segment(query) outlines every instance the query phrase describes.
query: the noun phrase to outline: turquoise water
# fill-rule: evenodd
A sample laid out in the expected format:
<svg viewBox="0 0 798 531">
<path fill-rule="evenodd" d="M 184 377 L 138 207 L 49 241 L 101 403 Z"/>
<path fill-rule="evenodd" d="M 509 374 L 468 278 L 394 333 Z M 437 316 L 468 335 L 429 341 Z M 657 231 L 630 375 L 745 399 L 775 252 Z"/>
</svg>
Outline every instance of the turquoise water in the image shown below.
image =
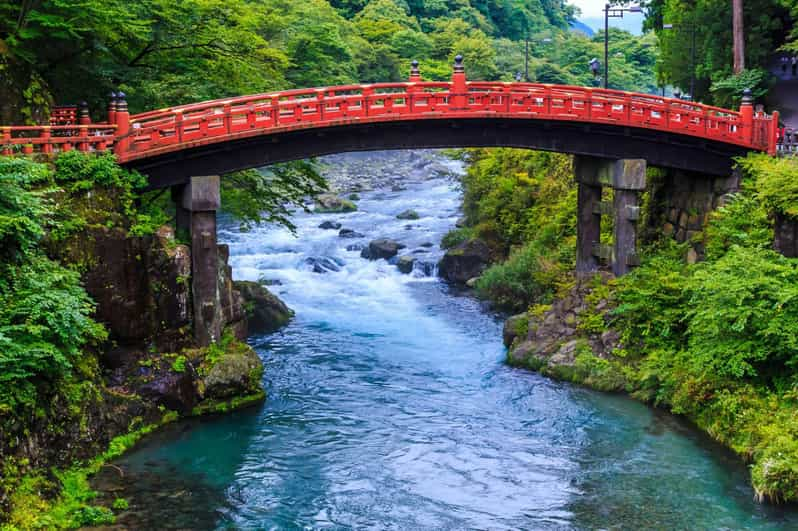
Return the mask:
<svg viewBox="0 0 798 531">
<path fill-rule="evenodd" d="M 133 528 L 248 529 L 359 528 L 410 529 L 797 529 L 798 514 L 754 504 L 745 466 L 683 422 L 628 399 L 551 381 L 534 374 L 505 366 L 500 319 L 469 296 L 450 289 L 419 267 L 412 276 L 402 275 L 386 261 L 368 262 L 345 246 L 386 235 L 408 244 L 407 253 L 428 241 L 436 243 L 431 252 L 416 255 L 434 264 L 440 238 L 456 219 L 461 194 L 450 180 L 409 176 L 406 190 L 362 193 L 358 213 L 328 216 L 297 214 L 298 238 L 273 227 L 242 234 L 228 223 L 220 234 L 230 245 L 235 278 L 280 280 L 273 288 L 296 312 L 296 318 L 284 331 L 250 340 L 266 364 L 267 403 L 242 412 L 181 424 L 158 434 L 116 463 L 125 474 L 121 493 L 131 501 L 131 511 L 120 520 Z M 324 219 L 334 219 L 366 235 L 363 240 L 348 240 L 316 227 Z M 345 263 L 339 272 L 312 273 L 307 257 L 334 257 Z M 394 216 L 409 207 L 418 211 L 422 218 L 408 223 Z"/>
</svg>

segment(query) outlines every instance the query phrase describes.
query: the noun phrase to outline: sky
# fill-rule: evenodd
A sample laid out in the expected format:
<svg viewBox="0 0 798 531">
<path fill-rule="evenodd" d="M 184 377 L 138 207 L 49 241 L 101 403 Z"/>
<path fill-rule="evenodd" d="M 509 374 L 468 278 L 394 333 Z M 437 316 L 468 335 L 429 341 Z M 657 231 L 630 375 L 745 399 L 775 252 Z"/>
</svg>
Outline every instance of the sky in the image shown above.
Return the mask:
<svg viewBox="0 0 798 531">
<path fill-rule="evenodd" d="M 578 7 L 579 7 L 582 13 L 580 18 L 590 18 L 603 16 L 603 8 L 607 0 L 569 0 L 569 3 Z"/>
<path fill-rule="evenodd" d="M 603 29 L 603 25 L 604 17 L 603 10 L 606 0 L 568 0 L 568 3 L 577 6 L 581 11 L 581 15 L 577 18 L 585 22 L 594 29 Z M 635 33 L 640 33 L 644 16 L 639 13 L 625 13 L 623 19 L 610 19 L 610 26 L 621 27 Z M 634 1 L 626 5 L 636 5 Z"/>
</svg>

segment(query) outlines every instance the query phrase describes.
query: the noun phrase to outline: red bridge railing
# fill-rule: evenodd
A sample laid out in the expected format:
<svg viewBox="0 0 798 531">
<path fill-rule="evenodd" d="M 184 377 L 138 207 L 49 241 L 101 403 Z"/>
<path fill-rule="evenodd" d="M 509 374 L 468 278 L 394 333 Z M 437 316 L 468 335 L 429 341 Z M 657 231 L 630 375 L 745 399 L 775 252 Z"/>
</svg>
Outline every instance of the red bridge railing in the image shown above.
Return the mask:
<svg viewBox="0 0 798 531">
<path fill-rule="evenodd" d="M 582 87 L 527 83 L 477 82 L 466 80 L 462 64 L 457 62 L 451 82 L 421 82 L 415 63 L 408 82 L 342 86 L 293 90 L 210 101 L 158 110 L 130 116 L 123 96 L 110 104 L 107 124 L 67 126 L 0 127 L 0 147 L 4 156 L 20 150 L 24 153 L 52 153 L 74 149 L 85 151 L 113 150 L 121 163 L 207 144 L 292 130 L 361 123 L 427 119 L 480 118 L 540 119 L 616 125 L 663 131 L 708 139 L 771 153 L 776 153 L 778 113 L 771 115 L 754 111 L 750 96 L 745 97 L 739 111 L 644 94 Z"/>
</svg>

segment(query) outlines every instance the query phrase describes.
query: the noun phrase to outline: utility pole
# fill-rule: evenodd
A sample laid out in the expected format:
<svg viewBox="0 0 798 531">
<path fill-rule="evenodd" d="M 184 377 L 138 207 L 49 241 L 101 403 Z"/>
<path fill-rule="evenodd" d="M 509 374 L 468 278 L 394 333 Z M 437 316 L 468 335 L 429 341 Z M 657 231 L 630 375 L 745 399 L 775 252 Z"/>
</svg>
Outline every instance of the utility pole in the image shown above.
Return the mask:
<svg viewBox="0 0 798 531">
<path fill-rule="evenodd" d="M 529 53 L 529 31 L 527 27 L 525 46 L 525 54 L 524 77 L 524 81 L 528 82 L 530 81 L 528 73 Z"/>
<path fill-rule="evenodd" d="M 608 33 L 609 23 L 608 25 L 610 4 L 606 3 L 604 11 L 605 18 L 604 37 L 604 67 L 603 88 L 606 89 L 608 88 L 608 68 L 609 64 L 608 57 L 608 53 L 609 37 Z"/>
<path fill-rule="evenodd" d="M 745 68 L 745 52 L 744 29 L 743 0 L 732 0 L 733 16 L 733 69 L 735 74 L 742 72 Z"/>
</svg>

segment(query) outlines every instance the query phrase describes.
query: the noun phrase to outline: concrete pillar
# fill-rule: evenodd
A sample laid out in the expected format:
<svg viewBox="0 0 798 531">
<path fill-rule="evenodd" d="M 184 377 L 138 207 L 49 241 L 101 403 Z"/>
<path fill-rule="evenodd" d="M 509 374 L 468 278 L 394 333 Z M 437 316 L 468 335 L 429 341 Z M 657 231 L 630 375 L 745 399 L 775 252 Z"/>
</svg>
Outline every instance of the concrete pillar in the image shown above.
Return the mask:
<svg viewBox="0 0 798 531">
<path fill-rule="evenodd" d="M 602 189 L 599 178 L 602 167 L 610 161 L 593 157 L 576 155 L 574 159 L 574 167 L 575 179 L 578 184 L 577 225 L 577 245 L 576 268 L 577 276 L 586 276 L 598 270 L 599 262 L 595 252 L 596 247 L 600 245 L 601 219 L 601 213 L 600 209 Z"/>
<path fill-rule="evenodd" d="M 614 240 L 612 256 L 612 267 L 614 275 L 619 276 L 626 274 L 632 266 L 640 265 L 637 253 L 637 222 L 639 218 L 639 193 L 645 189 L 646 183 L 646 161 L 642 159 L 623 159 L 614 162 L 612 166 L 612 185 L 614 189 L 614 199 L 613 203 L 614 217 Z"/>
<path fill-rule="evenodd" d="M 220 185 L 219 176 L 191 177 L 188 183 L 183 187 L 181 200 L 178 206 L 178 212 L 182 209 L 188 213 L 192 256 L 192 298 L 194 314 L 194 337 L 199 346 L 206 346 L 220 339 L 222 318 L 219 306 L 218 281 L 218 268 L 219 262 L 216 235 L 216 211 L 220 205 Z M 178 219 L 185 216 L 185 212 L 178 215 Z"/>
</svg>

